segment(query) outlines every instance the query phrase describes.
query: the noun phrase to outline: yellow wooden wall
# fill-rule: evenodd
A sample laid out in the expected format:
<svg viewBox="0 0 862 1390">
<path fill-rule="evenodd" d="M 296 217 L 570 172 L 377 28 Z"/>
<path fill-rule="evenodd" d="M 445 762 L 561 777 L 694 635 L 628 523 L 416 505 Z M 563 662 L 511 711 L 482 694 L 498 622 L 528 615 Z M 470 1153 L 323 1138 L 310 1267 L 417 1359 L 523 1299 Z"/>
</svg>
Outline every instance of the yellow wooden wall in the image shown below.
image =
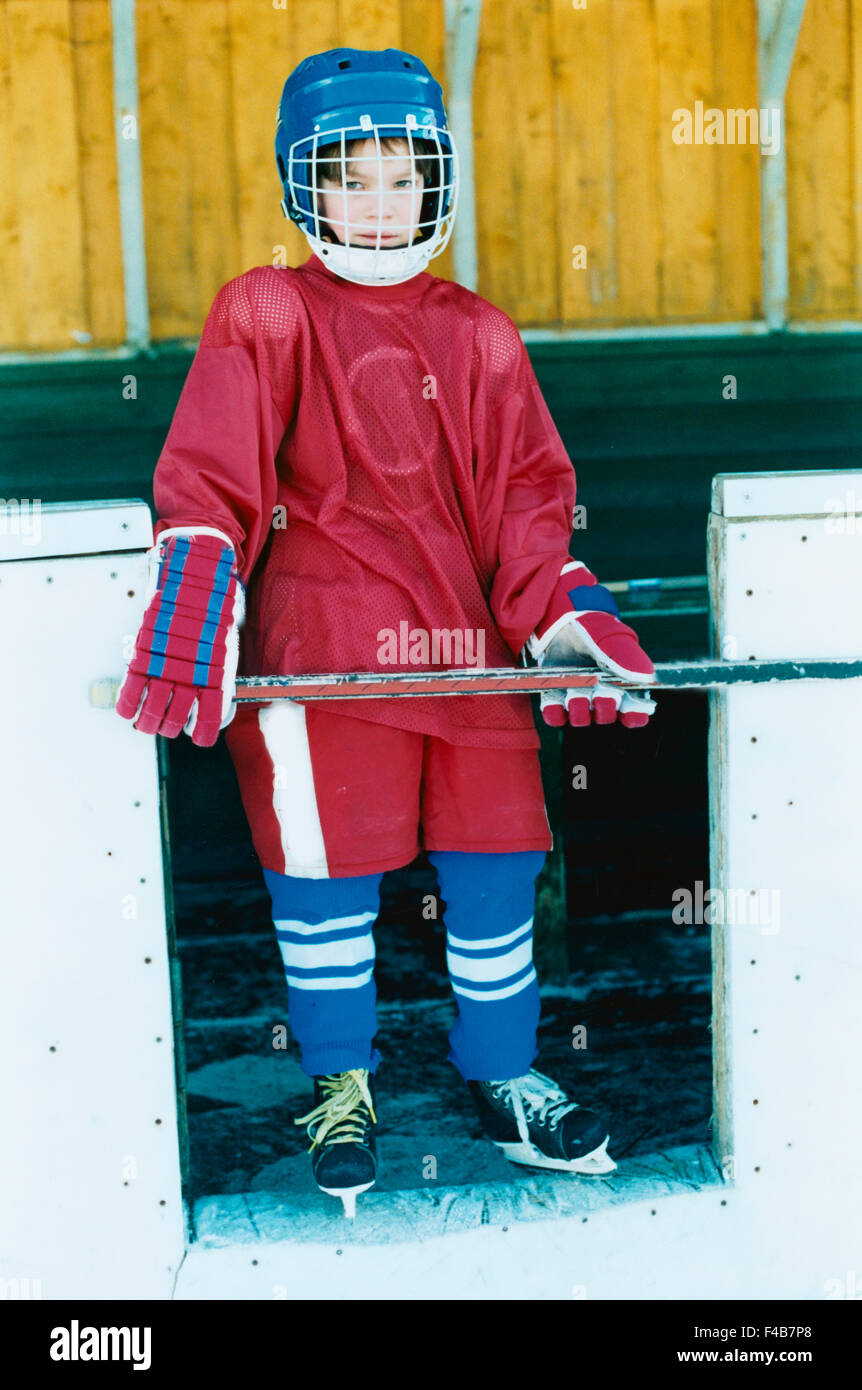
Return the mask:
<svg viewBox="0 0 862 1390">
<path fill-rule="evenodd" d="M 112 75 L 110 6 L 103 0 L 4 0 L 0 4 L 0 345 L 6 348 L 76 348 L 88 333 L 95 343 L 113 343 L 124 338 L 124 322 L 111 91 Z"/>
<path fill-rule="evenodd" d="M 757 106 L 755 0 L 585 0 L 484 0 L 474 100 L 480 291 L 525 326 L 597 327 L 742 320 L 760 316 L 758 152 L 754 146 L 677 146 L 671 139 L 671 112 L 699 100 L 719 108 Z M 420 55 L 445 87 L 443 0 L 137 0 L 141 143 L 151 320 L 154 339 L 196 337 L 218 286 L 252 265 L 271 262 L 282 245 L 292 265 L 309 254 L 303 237 L 281 214 L 273 153 L 275 111 L 285 77 L 304 55 L 336 46 L 400 47 Z M 124 332 L 111 73 L 110 0 L 0 0 L 0 349 L 55 349 L 120 343 Z M 862 304 L 862 0 L 809 0 L 788 90 L 787 130 L 792 318 L 859 318 Z M 429 267 L 437 275 L 453 274 L 449 250 Z M 573 269 L 572 249 L 587 246 L 588 269 Z"/>
</svg>

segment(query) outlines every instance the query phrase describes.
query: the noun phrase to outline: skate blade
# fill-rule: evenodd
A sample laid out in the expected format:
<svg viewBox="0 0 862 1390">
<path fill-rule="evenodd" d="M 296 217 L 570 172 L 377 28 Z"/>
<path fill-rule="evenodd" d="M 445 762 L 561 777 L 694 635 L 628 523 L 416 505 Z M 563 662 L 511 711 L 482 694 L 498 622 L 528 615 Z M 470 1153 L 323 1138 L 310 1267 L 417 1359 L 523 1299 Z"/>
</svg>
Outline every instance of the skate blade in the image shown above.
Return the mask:
<svg viewBox="0 0 862 1390">
<path fill-rule="evenodd" d="M 350 1188 L 332 1188 L 320 1187 L 320 1191 L 342 1199 L 345 1217 L 349 1220 L 355 1220 L 356 1204 L 357 1195 L 366 1191 L 375 1185 L 373 1179 L 369 1182 Z"/>
<path fill-rule="evenodd" d="M 548 1157 L 532 1144 L 521 1142 L 495 1142 L 497 1146 L 509 1161 L 527 1166 L 580 1173 L 589 1176 L 596 1176 L 615 1171 L 618 1166 L 606 1151 L 609 1140 L 609 1134 L 602 1143 L 589 1154 L 568 1160 Z"/>
</svg>

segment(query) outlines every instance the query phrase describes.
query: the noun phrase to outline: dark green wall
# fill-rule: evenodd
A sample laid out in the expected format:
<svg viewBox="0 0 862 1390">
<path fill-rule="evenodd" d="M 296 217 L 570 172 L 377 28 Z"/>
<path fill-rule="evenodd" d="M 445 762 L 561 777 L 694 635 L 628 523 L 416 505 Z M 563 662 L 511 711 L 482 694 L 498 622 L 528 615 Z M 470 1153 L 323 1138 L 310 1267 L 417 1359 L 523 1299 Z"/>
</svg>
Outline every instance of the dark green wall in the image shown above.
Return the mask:
<svg viewBox="0 0 862 1390">
<path fill-rule="evenodd" d="M 539 383 L 577 471 L 579 501 L 587 507 L 587 533 L 578 536 L 579 551 L 604 578 L 705 573 L 705 526 L 712 475 L 722 471 L 857 468 L 862 458 L 862 336 L 823 333 L 654 341 L 528 345 Z M 168 347 L 150 355 L 121 361 L 0 367 L 0 497 L 40 497 L 43 501 L 140 496 L 151 502 L 151 478 L 191 357 L 190 350 Z M 722 400 L 723 379 L 730 373 L 737 378 L 737 401 Z M 130 373 L 137 378 L 137 400 L 123 400 L 123 379 Z"/>
</svg>

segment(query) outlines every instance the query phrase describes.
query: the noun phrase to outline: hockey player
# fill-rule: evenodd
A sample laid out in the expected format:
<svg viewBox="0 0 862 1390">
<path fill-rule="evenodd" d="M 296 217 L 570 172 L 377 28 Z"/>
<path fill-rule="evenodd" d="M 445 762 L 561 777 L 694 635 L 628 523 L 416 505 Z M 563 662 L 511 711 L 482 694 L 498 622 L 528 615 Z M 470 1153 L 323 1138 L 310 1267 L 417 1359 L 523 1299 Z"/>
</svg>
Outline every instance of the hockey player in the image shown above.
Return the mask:
<svg viewBox="0 0 862 1390">
<path fill-rule="evenodd" d="M 551 843 L 531 703 L 525 694 L 330 701 L 283 700 L 238 710 L 234 701 L 240 627 L 244 674 L 379 670 L 384 632 L 418 633 L 407 669 L 429 669 L 423 633 L 480 634 L 489 667 L 525 660 L 595 664 L 647 686 L 653 666 L 594 574 L 570 554 L 575 475 L 512 319 L 480 296 L 425 271 L 449 239 L 457 203 L 458 165 L 440 88 L 420 59 L 403 51 L 338 49 L 305 58 L 286 81 L 278 112 L 275 147 L 285 213 L 301 227 L 313 253 L 298 268 L 260 266 L 228 282 L 215 297 L 155 473 L 156 530 L 151 593 L 116 709 L 143 731 L 211 745 L 224 727 L 257 853 L 261 861 L 286 974 L 290 1023 L 314 1088 L 314 1108 L 294 1123 L 308 1125 L 314 1175 L 322 1190 L 342 1197 L 348 1214 L 376 1177 L 374 924 L 382 874 L 428 851 L 445 904 L 448 968 L 458 1010 L 448 1057 L 469 1088 L 488 1137 L 515 1163 L 582 1173 L 612 1172 L 606 1122 L 533 1067 L 541 1000 L 531 953 L 535 882 Z M 646 724 L 652 698 L 600 687 L 543 695 L 541 713 L 548 722 Z"/>
</svg>

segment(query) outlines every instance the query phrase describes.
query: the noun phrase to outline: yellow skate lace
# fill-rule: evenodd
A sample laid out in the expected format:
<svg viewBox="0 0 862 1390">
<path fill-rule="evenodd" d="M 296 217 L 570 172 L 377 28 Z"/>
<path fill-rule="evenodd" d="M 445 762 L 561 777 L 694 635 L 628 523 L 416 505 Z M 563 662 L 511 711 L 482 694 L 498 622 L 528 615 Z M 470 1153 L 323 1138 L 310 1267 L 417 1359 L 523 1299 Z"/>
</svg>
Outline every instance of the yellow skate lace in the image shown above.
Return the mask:
<svg viewBox="0 0 862 1390">
<path fill-rule="evenodd" d="M 373 1123 L 377 1123 L 368 1083 L 369 1069 L 353 1069 L 341 1073 L 320 1077 L 319 1083 L 325 1099 L 304 1116 L 293 1119 L 295 1124 L 307 1123 L 307 1131 L 312 1140 L 309 1153 L 331 1134 L 330 1143 L 355 1142 L 363 1137 L 364 1125 L 361 1117 L 355 1113 L 363 1101 L 368 1107 Z M 310 1128 L 319 1121 L 313 1137 Z"/>
</svg>

